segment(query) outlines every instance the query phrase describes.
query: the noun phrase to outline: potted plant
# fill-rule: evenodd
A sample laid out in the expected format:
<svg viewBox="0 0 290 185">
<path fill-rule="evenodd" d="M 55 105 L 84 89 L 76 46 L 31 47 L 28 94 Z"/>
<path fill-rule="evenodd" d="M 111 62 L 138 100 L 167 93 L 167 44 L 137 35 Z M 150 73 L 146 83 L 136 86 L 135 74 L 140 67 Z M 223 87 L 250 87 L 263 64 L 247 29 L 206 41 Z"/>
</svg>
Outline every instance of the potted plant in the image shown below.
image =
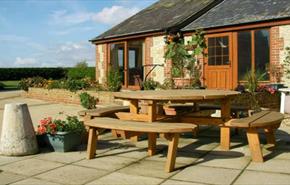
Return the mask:
<svg viewBox="0 0 290 185">
<path fill-rule="evenodd" d="M 184 43 L 184 39 L 181 34 L 177 33 L 176 35 L 172 35 L 168 36 L 166 41 L 167 45 L 166 50 L 164 57 L 167 61 L 172 61 L 171 75 L 177 88 L 182 88 L 186 86 L 193 86 L 191 85 L 197 86 L 195 85 L 201 86 L 200 79 L 201 75 L 199 65 L 199 61 L 198 57 L 202 55 L 204 56 L 204 49 L 206 48 L 206 44 L 204 36 L 204 32 L 197 30 L 192 36 L 190 41 L 186 44 Z M 191 84 L 193 80 L 195 84 Z M 187 76 L 187 78 L 184 77 Z"/>
<path fill-rule="evenodd" d="M 45 118 L 39 121 L 39 124 L 37 128 L 37 134 L 39 139 L 42 139 L 42 142 L 39 142 L 39 144 L 45 144 L 52 148 L 55 151 L 62 152 L 66 152 L 71 150 L 75 147 L 81 144 L 82 136 L 83 136 L 85 132 L 85 128 L 83 122 L 78 120 L 79 119 L 75 116 L 67 116 L 65 120 L 58 119 L 52 120 L 52 118 L 50 117 Z"/>
</svg>

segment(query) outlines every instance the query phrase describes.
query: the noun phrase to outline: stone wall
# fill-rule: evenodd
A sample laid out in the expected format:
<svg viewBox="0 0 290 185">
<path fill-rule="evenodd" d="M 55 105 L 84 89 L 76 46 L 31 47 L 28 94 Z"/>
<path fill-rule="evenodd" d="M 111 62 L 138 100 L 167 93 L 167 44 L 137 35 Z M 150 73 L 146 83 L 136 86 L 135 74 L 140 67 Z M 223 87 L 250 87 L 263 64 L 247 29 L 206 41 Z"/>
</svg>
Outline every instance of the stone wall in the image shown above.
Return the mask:
<svg viewBox="0 0 290 185">
<path fill-rule="evenodd" d="M 80 100 L 79 95 L 80 93 L 85 92 L 83 91 L 71 92 L 67 90 L 61 89 L 51 89 L 51 90 L 40 88 L 29 88 L 29 92 L 24 92 L 23 91 L 22 96 L 30 98 L 33 98 L 43 100 L 51 102 L 55 102 L 59 103 L 60 102 L 70 104 L 80 104 Z M 114 99 L 113 94 L 112 92 L 106 91 L 97 91 L 99 92 L 91 91 L 86 91 L 88 93 L 98 99 L 98 104 L 111 104 L 113 103 L 122 104 L 122 102 Z"/>
<path fill-rule="evenodd" d="M 105 44 L 99 44 L 101 45 L 96 45 L 96 80 L 101 84 L 106 82 L 106 73 L 107 65 L 106 67 L 107 57 L 106 49 L 107 45 Z"/>
<path fill-rule="evenodd" d="M 279 29 L 279 36 L 281 40 L 282 38 L 283 44 L 281 44 L 281 47 L 279 53 L 279 60 L 280 64 L 283 64 L 283 60 L 285 59 L 286 55 L 285 56 L 286 52 L 285 49 L 286 47 L 290 47 L 290 25 L 283 25 L 285 26 L 280 26 Z M 283 78 L 282 80 L 284 81 L 287 86 L 290 86 L 290 79 Z"/>
<path fill-rule="evenodd" d="M 163 37 L 165 36 L 159 36 L 157 37 L 153 37 L 153 41 L 152 45 L 150 49 L 150 53 L 152 58 L 152 63 L 155 64 L 164 64 L 165 66 L 165 67 L 163 67 L 157 66 L 152 72 L 152 76 L 153 80 L 157 81 L 162 84 L 165 78 L 164 68 L 166 67 L 166 62 L 165 64 L 164 55 L 164 51 L 165 53 L 164 47 L 165 45 Z"/>
</svg>

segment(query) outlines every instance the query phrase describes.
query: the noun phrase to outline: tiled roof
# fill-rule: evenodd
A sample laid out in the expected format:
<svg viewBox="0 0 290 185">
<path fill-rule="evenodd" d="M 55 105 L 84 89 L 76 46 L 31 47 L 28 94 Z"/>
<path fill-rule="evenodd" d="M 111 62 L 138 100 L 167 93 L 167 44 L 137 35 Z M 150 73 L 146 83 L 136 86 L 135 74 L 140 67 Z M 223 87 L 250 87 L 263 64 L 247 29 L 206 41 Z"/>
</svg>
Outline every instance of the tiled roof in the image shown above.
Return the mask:
<svg viewBox="0 0 290 185">
<path fill-rule="evenodd" d="M 290 17 L 290 0 L 224 0 L 223 2 L 216 6 L 194 21 L 184 28 L 183 27 L 182 31 L 191 31 L 200 28 L 212 28 L 219 27 L 236 25 L 266 21 L 281 19 Z"/>
<path fill-rule="evenodd" d="M 187 25 L 206 11 L 217 4 L 221 2 L 221 0 L 161 0 L 156 3 L 143 10 L 119 24 L 107 31 L 93 39 L 90 41 L 95 41 L 112 38 L 123 36 L 162 31 L 166 31 L 169 29 L 180 29 Z"/>
</svg>

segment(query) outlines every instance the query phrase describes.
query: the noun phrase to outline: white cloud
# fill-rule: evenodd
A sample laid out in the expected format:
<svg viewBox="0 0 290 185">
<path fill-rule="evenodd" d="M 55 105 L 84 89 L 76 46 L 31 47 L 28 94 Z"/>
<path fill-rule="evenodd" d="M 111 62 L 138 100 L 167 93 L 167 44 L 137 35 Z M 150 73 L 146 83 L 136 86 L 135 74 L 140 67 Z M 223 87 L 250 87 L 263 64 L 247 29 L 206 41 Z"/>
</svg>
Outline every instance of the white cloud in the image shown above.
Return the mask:
<svg viewBox="0 0 290 185">
<path fill-rule="evenodd" d="M 133 8 L 128 8 L 121 6 L 113 6 L 109 8 L 105 8 L 100 12 L 94 15 L 93 16 L 93 20 L 97 22 L 103 23 L 105 24 L 114 25 L 137 13 L 140 9 L 135 7 Z"/>
<path fill-rule="evenodd" d="M 131 8 L 127 8 L 122 6 L 113 6 L 111 7 L 106 7 L 104 8 L 99 12 L 80 11 L 78 12 L 70 13 L 66 10 L 59 10 L 52 13 L 51 18 L 51 23 L 56 24 L 64 25 L 66 26 L 70 26 L 92 21 L 104 24 L 110 25 L 114 25 L 120 22 L 138 12 L 140 9 L 136 7 Z"/>
<path fill-rule="evenodd" d="M 16 57 L 15 63 L 13 63 L 17 66 L 25 66 L 23 67 L 29 66 L 33 66 L 37 64 L 38 63 L 36 59 L 34 58 L 26 58 Z"/>
</svg>

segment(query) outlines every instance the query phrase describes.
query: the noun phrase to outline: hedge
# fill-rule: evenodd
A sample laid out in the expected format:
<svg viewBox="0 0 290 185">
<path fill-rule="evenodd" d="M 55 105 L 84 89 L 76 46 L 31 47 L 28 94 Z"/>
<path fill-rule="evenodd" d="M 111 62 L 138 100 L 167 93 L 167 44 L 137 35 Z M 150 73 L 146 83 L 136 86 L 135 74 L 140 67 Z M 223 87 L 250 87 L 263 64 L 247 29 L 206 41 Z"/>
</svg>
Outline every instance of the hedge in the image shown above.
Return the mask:
<svg viewBox="0 0 290 185">
<path fill-rule="evenodd" d="M 48 79 L 58 79 L 65 78 L 68 70 L 68 68 L 0 68 L 0 80 L 4 81 L 5 80 L 20 80 L 24 78 L 26 78 L 38 76 Z"/>
</svg>

